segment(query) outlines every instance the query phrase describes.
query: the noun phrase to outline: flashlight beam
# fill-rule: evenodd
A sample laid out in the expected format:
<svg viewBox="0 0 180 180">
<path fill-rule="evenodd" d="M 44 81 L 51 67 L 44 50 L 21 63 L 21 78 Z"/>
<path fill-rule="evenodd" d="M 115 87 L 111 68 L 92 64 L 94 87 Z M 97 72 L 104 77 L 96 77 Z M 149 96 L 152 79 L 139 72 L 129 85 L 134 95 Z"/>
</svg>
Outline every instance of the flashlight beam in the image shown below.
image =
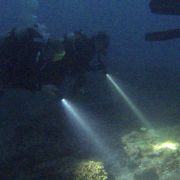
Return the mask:
<svg viewBox="0 0 180 180">
<path fill-rule="evenodd" d="M 108 74 L 106 74 L 107 79 L 109 80 L 114 87 L 119 93 L 131 109 L 141 122 L 144 126 L 149 128 L 150 127 L 152 126 L 150 124 L 144 115 L 143 114 L 130 99 L 125 93 L 119 85 L 117 85 L 117 84 L 112 77 Z"/>
<path fill-rule="evenodd" d="M 63 99 L 62 101 L 66 107 L 70 114 L 73 115 L 73 116 L 78 122 L 81 126 L 81 128 L 82 126 L 84 130 L 85 128 L 88 133 L 89 134 L 93 134 L 93 132 L 91 130 L 83 120 L 83 118 L 77 113 L 77 109 L 76 111 L 75 108 L 72 107 L 72 106 L 67 100 Z"/>
<path fill-rule="evenodd" d="M 74 105 L 65 99 L 63 99 L 61 100 L 65 108 L 69 115 L 70 115 L 71 119 L 75 120 L 81 128 L 81 129 L 85 131 L 88 136 L 89 136 L 92 141 L 101 152 L 106 156 L 109 154 L 107 153 L 111 150 L 105 145 L 104 144 L 104 143 L 100 137 L 96 134 L 88 123 L 87 121 L 88 117 L 83 115 L 84 114 L 77 110 L 77 109 Z"/>
</svg>

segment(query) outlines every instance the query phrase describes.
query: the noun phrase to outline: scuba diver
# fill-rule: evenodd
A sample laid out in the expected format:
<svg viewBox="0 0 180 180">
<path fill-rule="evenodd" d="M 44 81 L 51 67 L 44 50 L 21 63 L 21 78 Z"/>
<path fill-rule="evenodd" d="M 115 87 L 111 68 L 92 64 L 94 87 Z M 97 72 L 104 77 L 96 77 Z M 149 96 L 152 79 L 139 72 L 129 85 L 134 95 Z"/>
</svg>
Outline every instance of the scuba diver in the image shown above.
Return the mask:
<svg viewBox="0 0 180 180">
<path fill-rule="evenodd" d="M 96 54 L 98 64 L 98 68 L 99 70 L 103 70 L 103 71 L 106 75 L 107 71 L 105 64 L 103 62 L 102 58 L 107 55 L 107 50 L 109 46 L 110 42 L 109 35 L 108 37 L 107 33 L 103 32 L 98 32 L 97 35 L 96 35 L 92 37 L 92 41 L 94 45 L 94 47 Z"/>
<path fill-rule="evenodd" d="M 37 27 L 32 27 L 34 28 L 27 28 L 21 31 L 17 31 L 16 29 L 11 29 L 13 30 L 8 33 L 8 35 L 4 37 L 1 41 L 0 48 L 0 75 L 1 83 L 3 88 L 20 88 L 32 90 L 40 90 L 41 86 L 41 82 L 40 67 L 42 63 L 43 57 L 43 51 L 44 45 L 43 36 L 37 31 Z"/>
<path fill-rule="evenodd" d="M 49 39 L 45 41 L 43 36 L 38 29 L 38 26 L 34 26 L 33 28 L 27 28 L 22 31 L 18 31 L 15 29 L 8 33 L 8 35 L 1 39 L 0 48 L 0 76 L 1 84 L 3 88 L 19 88 L 31 90 L 40 90 L 43 85 L 53 85 L 59 87 L 67 76 L 74 80 L 74 84 L 72 88 L 72 93 L 76 94 L 81 91 L 83 91 L 86 80 L 86 73 L 92 71 L 101 71 L 106 72 L 106 67 L 103 62 L 102 57 L 106 55 L 109 44 L 109 39 L 108 35 L 104 32 L 100 32 L 93 36 L 89 37 L 81 31 L 77 31 L 69 35 L 65 35 L 62 40 L 56 39 Z M 97 62 L 93 65 L 93 61 Z"/>
<path fill-rule="evenodd" d="M 49 39 L 45 47 L 44 58 L 44 62 L 40 69 L 41 71 L 42 83 L 45 84 L 52 84 L 56 86 L 60 86 L 65 77 L 66 74 L 63 68 L 62 63 L 64 57 L 66 53 L 66 52 L 63 45 L 62 40 L 56 39 Z"/>
<path fill-rule="evenodd" d="M 102 61 L 102 57 L 106 55 L 107 49 L 109 45 L 109 38 L 107 34 L 103 32 L 99 32 L 96 36 L 89 37 L 81 31 L 77 31 L 66 35 L 65 34 L 63 40 L 54 39 L 53 41 L 51 38 L 47 44 L 47 47 L 45 51 L 45 59 L 49 59 L 45 66 L 42 69 L 42 76 L 44 84 L 52 84 L 56 86 L 60 86 L 66 77 L 74 81 L 72 89 L 72 94 L 75 95 L 80 92 L 80 93 L 84 93 L 84 86 L 86 82 L 86 74 L 87 72 L 100 70 L 106 73 L 106 67 Z M 92 61 L 96 61 L 96 65 L 92 65 Z"/>
<path fill-rule="evenodd" d="M 64 42 L 63 42 L 66 53 L 66 54 L 63 60 L 63 67 L 68 77 L 73 77 L 74 81 L 74 84 L 72 90 L 72 94 L 78 94 L 76 93 L 81 92 L 83 93 L 86 79 L 85 75 L 90 69 L 90 63 L 93 58 L 95 54 L 93 47 L 90 40 L 89 39 L 83 32 L 79 31 L 64 36 Z"/>
<path fill-rule="evenodd" d="M 80 92 L 83 93 L 85 92 L 84 88 L 86 81 L 86 74 L 87 72 L 100 70 L 105 72 L 106 71 L 106 67 L 103 62 L 101 57 L 106 55 L 106 52 L 109 45 L 109 38 L 107 34 L 103 32 L 100 32 L 96 35 L 92 37 L 88 37 L 86 34 L 81 31 L 77 31 L 68 36 L 64 36 L 64 42 L 63 42 L 66 53 L 63 60 L 63 66 L 67 74 L 75 79 L 72 92 L 74 95 Z M 92 61 L 96 61 L 96 65 L 92 65 Z"/>
</svg>

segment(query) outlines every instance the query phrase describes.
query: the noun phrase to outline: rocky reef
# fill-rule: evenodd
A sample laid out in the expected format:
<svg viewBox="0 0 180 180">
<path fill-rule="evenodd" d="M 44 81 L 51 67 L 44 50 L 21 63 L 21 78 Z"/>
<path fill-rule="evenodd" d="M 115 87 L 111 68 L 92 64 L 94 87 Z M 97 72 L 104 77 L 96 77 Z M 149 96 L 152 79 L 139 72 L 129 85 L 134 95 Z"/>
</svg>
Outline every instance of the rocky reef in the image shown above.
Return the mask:
<svg viewBox="0 0 180 180">
<path fill-rule="evenodd" d="M 47 179 L 60 180 L 173 180 L 179 180 L 180 174 L 180 126 L 168 127 L 157 129 L 149 129 L 143 128 L 129 132 L 123 135 L 118 131 L 109 137 L 110 142 L 106 139 L 109 151 L 107 157 L 102 156 L 102 152 L 96 151 L 90 142 L 81 134 L 72 127 L 65 117 L 59 103 L 59 99 L 55 98 L 55 94 L 49 93 L 49 91 L 39 92 L 33 92 L 15 89 L 17 90 L 10 90 L 0 97 L 0 151 L 1 155 L 0 160 L 0 179 L 27 180 L 42 180 Z"/>
<path fill-rule="evenodd" d="M 180 176 L 180 137 L 180 126 L 175 126 L 173 127 L 167 127 L 159 129 L 151 129 L 141 128 L 140 130 L 134 131 L 122 137 L 122 141 L 123 145 L 127 158 L 127 164 L 129 171 L 134 180 L 145 180 L 143 179 L 150 180 L 171 180 L 169 179 L 177 180 Z"/>
</svg>

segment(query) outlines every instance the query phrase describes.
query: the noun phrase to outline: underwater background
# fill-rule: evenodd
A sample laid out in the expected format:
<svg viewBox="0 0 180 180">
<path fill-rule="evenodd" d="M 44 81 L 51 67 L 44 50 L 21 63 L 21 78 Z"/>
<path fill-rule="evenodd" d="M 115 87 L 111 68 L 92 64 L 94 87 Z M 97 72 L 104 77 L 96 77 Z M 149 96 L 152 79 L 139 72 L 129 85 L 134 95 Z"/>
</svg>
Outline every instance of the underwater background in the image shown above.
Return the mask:
<svg viewBox="0 0 180 180">
<path fill-rule="evenodd" d="M 150 141 L 150 144 L 154 139 L 154 135 L 142 125 L 138 118 L 124 100 L 109 84 L 104 74 L 98 72 L 88 73 L 85 95 L 79 95 L 73 99 L 69 99 L 81 110 L 88 113 L 81 117 L 88 117 L 87 121 L 93 130 L 84 130 L 75 123 L 71 123 L 63 108 L 59 98 L 59 104 L 55 103 L 54 99 L 39 92 L 34 94 L 21 90 L 11 89 L 0 97 L 0 136 L 1 140 L 0 147 L 2 162 L 0 166 L 0 179 L 65 179 L 70 180 L 74 178 L 78 180 L 104 179 L 117 180 L 143 180 L 148 180 L 143 170 L 142 176 L 135 170 L 139 162 L 134 161 L 134 156 L 138 159 L 140 155 L 132 152 L 132 147 L 138 146 L 138 142 Z M 53 0 L 49 1 L 45 0 L 0 0 L 0 37 L 15 27 L 21 28 L 39 23 L 50 37 L 63 37 L 64 34 L 80 30 L 90 35 L 99 31 L 106 31 L 110 37 L 110 45 L 107 56 L 103 60 L 107 66 L 108 73 L 115 77 L 127 95 L 143 114 L 149 123 L 160 132 L 167 130 L 162 128 L 168 128 L 169 132 L 177 132 L 175 140 L 180 141 L 178 132 L 180 116 L 180 39 L 156 42 L 145 42 L 145 34 L 149 32 L 179 28 L 180 16 L 160 15 L 152 14 L 149 7 L 149 1 L 145 0 L 98 0 Z M 152 164 L 147 173 L 153 174 L 155 179 L 166 180 L 170 179 L 177 180 L 180 173 L 171 169 L 179 169 L 180 159 L 176 164 L 173 162 L 171 167 L 168 171 L 175 173 L 171 176 L 166 176 L 166 172 L 162 170 L 163 177 L 157 177 Z M 69 81 L 65 81 L 59 90 L 63 92 L 68 95 Z M 82 159 L 82 164 L 78 165 L 77 171 L 73 174 L 74 167 Z M 140 147 L 144 158 L 147 151 L 145 147 Z M 92 168 L 95 173 L 92 177 L 88 173 Z M 159 156 L 156 154 L 148 154 L 148 157 Z M 167 157 L 173 161 L 172 153 Z M 91 139 L 98 139 L 94 144 Z M 147 138 L 141 140 L 138 136 Z M 165 158 L 163 156 L 153 161 Z M 127 160 L 124 154 L 128 154 Z M 129 168 L 124 170 L 125 165 Z M 104 161 L 104 156 L 108 157 Z M 132 130 L 136 133 L 131 134 Z"/>
</svg>

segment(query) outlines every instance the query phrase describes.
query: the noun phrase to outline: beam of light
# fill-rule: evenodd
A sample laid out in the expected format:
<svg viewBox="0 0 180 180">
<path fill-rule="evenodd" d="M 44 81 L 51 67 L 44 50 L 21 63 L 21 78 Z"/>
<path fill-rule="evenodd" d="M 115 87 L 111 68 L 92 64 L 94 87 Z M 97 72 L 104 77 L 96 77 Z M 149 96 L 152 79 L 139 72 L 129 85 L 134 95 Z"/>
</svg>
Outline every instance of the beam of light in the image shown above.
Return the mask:
<svg viewBox="0 0 180 180">
<path fill-rule="evenodd" d="M 156 151 L 162 150 L 162 149 L 166 150 L 170 150 L 175 151 L 178 149 L 179 145 L 178 143 L 170 142 L 172 141 L 168 141 L 166 142 L 157 144 L 153 146 L 153 149 Z"/>
<path fill-rule="evenodd" d="M 124 91 L 115 81 L 109 74 L 106 74 L 107 79 L 109 80 L 114 87 L 122 97 L 134 113 L 138 118 L 142 124 L 144 126 L 150 128 L 151 126 L 147 119 L 146 118 L 143 114 L 136 106 L 132 101 L 125 93 Z"/>
<path fill-rule="evenodd" d="M 86 116 L 81 112 L 77 109 L 77 107 L 65 99 L 62 99 L 61 101 L 71 119 L 75 121 L 80 127 L 88 136 L 94 144 L 98 149 L 103 154 L 107 156 L 108 152 L 109 152 L 109 148 L 106 146 L 104 144 L 102 140 L 93 130 L 90 126 L 87 121 L 89 120 L 87 113 Z"/>
</svg>

